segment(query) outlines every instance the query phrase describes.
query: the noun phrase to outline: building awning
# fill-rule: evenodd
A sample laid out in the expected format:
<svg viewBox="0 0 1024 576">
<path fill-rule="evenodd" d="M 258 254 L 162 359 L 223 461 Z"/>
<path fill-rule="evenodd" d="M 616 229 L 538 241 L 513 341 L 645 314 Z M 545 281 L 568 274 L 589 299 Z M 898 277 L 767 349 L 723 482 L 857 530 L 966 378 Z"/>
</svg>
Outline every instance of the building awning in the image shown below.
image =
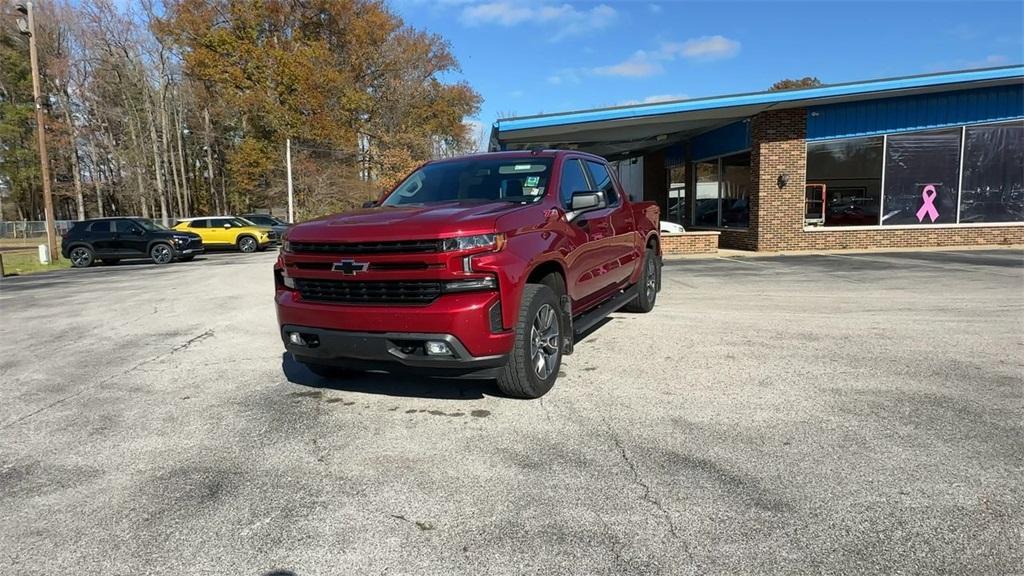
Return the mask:
<svg viewBox="0 0 1024 576">
<path fill-rule="evenodd" d="M 1024 83 L 1024 65 L 855 82 L 811 88 L 721 96 L 504 119 L 494 122 L 491 134 L 490 149 L 574 148 L 609 157 L 629 155 L 662 148 L 771 109 L 785 109 L 995 86 Z"/>
</svg>

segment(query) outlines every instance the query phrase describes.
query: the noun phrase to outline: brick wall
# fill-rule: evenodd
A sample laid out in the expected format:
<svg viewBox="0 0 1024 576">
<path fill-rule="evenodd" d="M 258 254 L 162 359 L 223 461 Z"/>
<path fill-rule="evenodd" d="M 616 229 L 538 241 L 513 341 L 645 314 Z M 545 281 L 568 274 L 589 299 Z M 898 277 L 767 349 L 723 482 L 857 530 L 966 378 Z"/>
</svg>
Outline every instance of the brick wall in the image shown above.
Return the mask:
<svg viewBox="0 0 1024 576">
<path fill-rule="evenodd" d="M 750 203 L 750 229 L 754 231 L 756 250 L 773 250 L 790 249 L 793 244 L 798 242 L 803 233 L 804 195 L 806 164 L 805 136 L 806 132 L 806 112 L 803 108 L 760 113 L 751 120 L 751 168 L 754 190 Z M 779 188 L 778 179 L 781 174 L 786 174 L 788 181 L 785 187 Z"/>
<path fill-rule="evenodd" d="M 751 163 L 753 193 L 750 200 L 750 225 L 748 233 L 726 231 L 722 232 L 722 246 L 764 251 L 827 249 L 847 249 L 1015 244 L 1024 243 L 1024 226 L 962 227 L 939 228 L 846 230 L 834 228 L 823 231 L 804 231 L 804 199 L 806 164 L 806 111 L 802 108 L 761 113 L 752 118 L 751 133 L 752 140 Z M 786 174 L 789 180 L 784 188 L 778 188 L 779 174 Z"/>
<path fill-rule="evenodd" d="M 719 242 L 719 233 L 712 231 L 687 232 L 680 234 L 661 234 L 662 252 L 667 255 L 717 253 Z"/>
</svg>

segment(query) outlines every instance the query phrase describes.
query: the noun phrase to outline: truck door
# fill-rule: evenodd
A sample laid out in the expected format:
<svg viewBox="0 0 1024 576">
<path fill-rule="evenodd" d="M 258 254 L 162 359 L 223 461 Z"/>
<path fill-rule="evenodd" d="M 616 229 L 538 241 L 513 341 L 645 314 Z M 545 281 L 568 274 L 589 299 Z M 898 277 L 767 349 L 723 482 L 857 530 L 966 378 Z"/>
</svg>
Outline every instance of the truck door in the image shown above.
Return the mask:
<svg viewBox="0 0 1024 576">
<path fill-rule="evenodd" d="M 568 238 L 573 248 L 566 256 L 567 288 L 575 308 L 584 309 L 599 297 L 603 287 L 603 278 L 601 278 L 602 260 L 600 240 L 608 226 L 606 210 L 599 210 L 580 215 L 568 224 Z M 563 210 L 570 211 L 572 193 L 593 190 L 593 185 L 589 180 L 581 160 L 576 158 L 567 158 L 561 168 L 559 183 L 559 192 Z"/>
<path fill-rule="evenodd" d="M 595 189 L 605 194 L 607 204 L 606 225 L 603 241 L 602 258 L 603 273 L 610 290 L 620 289 L 629 279 L 639 258 L 636 236 L 636 225 L 632 211 L 627 201 L 622 198 L 621 189 L 615 185 L 613 177 L 605 164 L 587 159 L 586 164 Z"/>
</svg>

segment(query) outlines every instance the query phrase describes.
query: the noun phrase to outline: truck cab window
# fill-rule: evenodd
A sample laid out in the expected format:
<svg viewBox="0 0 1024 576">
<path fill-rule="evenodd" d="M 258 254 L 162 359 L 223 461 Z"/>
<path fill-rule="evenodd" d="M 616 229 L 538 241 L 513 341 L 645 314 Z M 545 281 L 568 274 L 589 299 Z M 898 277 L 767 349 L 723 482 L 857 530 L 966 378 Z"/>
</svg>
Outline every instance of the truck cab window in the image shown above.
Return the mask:
<svg viewBox="0 0 1024 576">
<path fill-rule="evenodd" d="M 586 161 L 595 185 L 595 189 L 605 194 L 606 204 L 610 207 L 618 205 L 619 199 L 610 175 L 607 169 L 603 164 L 592 161 Z"/>
<path fill-rule="evenodd" d="M 559 186 L 560 199 L 564 208 L 568 209 L 570 205 L 572 194 L 577 192 L 590 191 L 590 185 L 587 180 L 582 167 L 578 159 L 569 159 L 563 165 Z"/>
</svg>

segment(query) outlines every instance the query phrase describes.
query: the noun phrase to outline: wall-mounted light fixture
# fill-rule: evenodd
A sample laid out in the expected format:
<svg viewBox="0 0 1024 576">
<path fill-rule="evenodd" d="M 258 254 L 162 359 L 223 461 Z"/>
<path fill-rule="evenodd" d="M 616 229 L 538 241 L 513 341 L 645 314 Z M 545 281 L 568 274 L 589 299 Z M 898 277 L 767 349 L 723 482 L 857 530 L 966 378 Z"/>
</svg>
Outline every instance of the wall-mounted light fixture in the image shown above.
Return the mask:
<svg viewBox="0 0 1024 576">
<path fill-rule="evenodd" d="M 784 173 L 780 173 L 777 179 L 777 184 L 780 189 L 784 188 L 788 183 L 788 174 Z"/>
</svg>

